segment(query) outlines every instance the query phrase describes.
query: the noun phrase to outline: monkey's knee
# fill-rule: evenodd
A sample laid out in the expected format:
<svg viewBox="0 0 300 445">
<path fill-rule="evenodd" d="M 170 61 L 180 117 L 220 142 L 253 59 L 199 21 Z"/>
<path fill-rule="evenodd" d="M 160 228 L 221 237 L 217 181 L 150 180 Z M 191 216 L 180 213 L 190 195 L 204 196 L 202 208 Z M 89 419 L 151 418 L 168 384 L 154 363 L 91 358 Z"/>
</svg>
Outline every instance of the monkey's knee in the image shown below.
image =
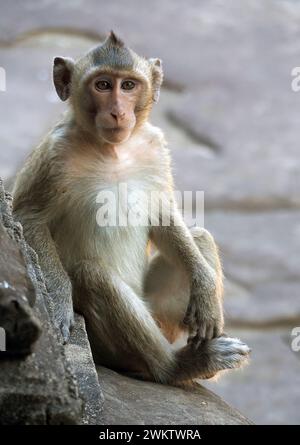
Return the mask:
<svg viewBox="0 0 300 445">
<path fill-rule="evenodd" d="M 218 248 L 214 239 L 210 232 L 203 228 L 199 227 L 194 227 L 191 229 L 191 233 L 195 242 L 197 246 L 208 263 L 217 273 L 222 274 L 220 257 L 219 256 Z"/>
<path fill-rule="evenodd" d="M 217 254 L 218 250 L 214 239 L 210 232 L 204 228 L 196 226 L 196 227 L 191 228 L 191 230 L 190 230 L 195 242 L 200 249 L 204 249 L 206 251 L 210 251 L 214 254 Z"/>
</svg>

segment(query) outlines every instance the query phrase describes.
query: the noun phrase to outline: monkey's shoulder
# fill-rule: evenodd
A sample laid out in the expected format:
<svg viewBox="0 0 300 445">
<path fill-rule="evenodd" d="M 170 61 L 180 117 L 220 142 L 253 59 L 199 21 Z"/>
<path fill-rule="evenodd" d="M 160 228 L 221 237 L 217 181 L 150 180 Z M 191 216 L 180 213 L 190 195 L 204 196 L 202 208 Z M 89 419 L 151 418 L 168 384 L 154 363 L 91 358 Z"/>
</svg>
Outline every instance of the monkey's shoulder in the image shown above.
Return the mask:
<svg viewBox="0 0 300 445">
<path fill-rule="evenodd" d="M 146 143 L 153 147 L 161 149 L 165 149 L 167 152 L 167 142 L 164 135 L 163 131 L 159 127 L 155 126 L 148 122 L 146 123 L 145 123 L 141 130 L 140 135 L 144 138 Z"/>
<path fill-rule="evenodd" d="M 141 129 L 136 140 L 133 140 L 133 142 L 140 153 L 140 155 L 144 157 L 144 159 L 149 161 L 149 165 L 151 164 L 151 160 L 158 168 L 158 170 L 163 169 L 164 171 L 168 170 L 170 166 L 171 158 L 169 148 L 163 132 L 160 128 L 153 125 L 147 122 Z"/>
<path fill-rule="evenodd" d="M 24 165 L 17 175 L 13 190 L 13 194 L 15 201 L 25 196 L 31 196 L 33 200 L 43 191 L 45 197 L 46 194 L 51 192 L 51 185 L 59 174 L 60 157 L 60 150 L 57 149 L 57 137 L 50 131 L 38 146 L 31 152 Z"/>
</svg>

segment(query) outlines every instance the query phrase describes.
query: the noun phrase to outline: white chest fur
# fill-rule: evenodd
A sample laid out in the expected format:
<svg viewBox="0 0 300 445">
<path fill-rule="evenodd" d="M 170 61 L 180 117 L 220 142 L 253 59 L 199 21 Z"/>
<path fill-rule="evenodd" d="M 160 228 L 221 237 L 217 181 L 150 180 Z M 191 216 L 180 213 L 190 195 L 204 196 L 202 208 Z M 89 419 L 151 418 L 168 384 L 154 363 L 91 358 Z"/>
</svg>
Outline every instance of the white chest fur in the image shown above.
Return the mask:
<svg viewBox="0 0 300 445">
<path fill-rule="evenodd" d="M 150 193 L 163 190 L 168 187 L 168 159 L 165 160 L 159 142 L 154 136 L 150 141 L 140 136 L 117 148 L 115 157 L 105 155 L 95 147 L 81 147 L 70 156 L 65 159 L 63 175 L 64 189 L 57 214 L 66 221 L 62 226 L 69 228 L 64 233 L 60 233 L 60 225 L 56 224 L 54 235 L 60 248 L 66 267 L 71 269 L 72 265 L 68 264 L 69 258 L 75 258 L 78 262 L 82 259 L 97 258 L 100 263 L 106 267 L 112 264 L 119 269 L 121 275 L 133 277 L 133 270 L 143 274 L 146 257 L 146 248 L 148 240 L 149 228 L 146 219 L 149 208 L 149 202 L 146 198 Z M 111 214 L 106 220 L 107 212 Z"/>
</svg>

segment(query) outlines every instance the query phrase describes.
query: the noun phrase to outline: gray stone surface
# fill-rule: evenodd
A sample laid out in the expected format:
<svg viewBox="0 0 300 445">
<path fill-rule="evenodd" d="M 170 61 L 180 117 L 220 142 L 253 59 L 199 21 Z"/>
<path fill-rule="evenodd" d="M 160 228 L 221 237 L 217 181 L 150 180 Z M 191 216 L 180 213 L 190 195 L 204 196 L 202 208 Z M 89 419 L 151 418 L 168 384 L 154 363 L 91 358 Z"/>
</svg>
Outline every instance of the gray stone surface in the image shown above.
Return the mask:
<svg viewBox="0 0 300 445">
<path fill-rule="evenodd" d="M 298 2 L 280 1 L 231 1 L 218 6 L 213 1 L 198 10 L 200 17 L 210 17 L 211 21 L 203 24 L 203 31 L 198 33 L 194 40 L 199 46 L 198 53 L 202 55 L 194 61 L 194 70 L 187 70 L 186 77 L 188 85 L 180 100 L 169 111 L 169 116 L 197 140 L 208 142 L 217 154 L 214 158 L 203 159 L 200 152 L 190 149 L 187 157 L 185 150 L 176 151 L 175 158 L 183 174 L 178 173 L 178 186 L 186 190 L 205 190 L 206 208 L 219 208 L 242 210 L 258 210 L 299 207 L 299 182 L 300 162 L 298 153 L 300 103 L 298 94 L 291 90 L 291 69 L 299 65 L 299 22 L 300 6 Z M 190 83 L 191 71 L 198 77 Z"/>
<path fill-rule="evenodd" d="M 36 293 L 32 282 L 28 276 L 27 268 L 22 250 L 23 250 L 20 226 L 11 223 L 9 211 L 8 199 L 5 199 L 5 193 L 0 178 L 0 327 L 5 330 L 5 351 L 10 354 L 25 354 L 30 353 L 35 342 L 39 336 L 41 330 L 40 323 L 34 313 L 32 308 L 35 302 Z"/>
<path fill-rule="evenodd" d="M 98 375 L 104 392 L 105 402 L 102 419 L 102 424 L 107 425 L 218 425 L 246 425 L 251 423 L 238 412 L 234 410 L 218 397 L 201 386 L 196 384 L 191 388 L 179 388 L 148 382 L 144 382 L 133 379 L 97 365 Z"/>
<path fill-rule="evenodd" d="M 53 327 L 51 319 L 51 303 L 48 299 L 46 289 L 38 263 L 36 255 L 25 243 L 19 225 L 16 225 L 11 216 L 11 210 L 0 183 L 0 212 L 5 230 L 15 242 L 20 250 L 26 262 L 28 275 L 31 280 L 36 292 L 36 300 L 33 310 L 34 316 L 43 327 L 42 332 L 35 345 L 34 352 L 25 358 L 13 358 L 0 355 L 0 424 L 68 424 L 79 423 L 82 411 L 82 402 L 78 395 L 78 390 L 75 378 L 71 370 L 70 365 L 66 358 L 63 346 L 59 344 L 58 336 Z M 11 265 L 15 264 L 12 258 Z"/>
<path fill-rule="evenodd" d="M 236 298 L 231 297 L 229 288 L 225 300 L 228 317 L 236 322 L 262 325 L 270 323 L 280 322 L 294 324 L 300 323 L 300 303 L 299 294 L 300 282 L 299 278 L 300 216 L 298 211 L 290 212 L 284 210 L 278 211 L 257 213 L 219 212 L 207 212 L 205 216 L 205 225 L 211 231 L 218 241 L 223 260 L 225 275 L 234 282 L 238 283 L 243 291 L 236 294 Z"/>
<path fill-rule="evenodd" d="M 75 325 L 72 331 L 70 341 L 65 347 L 67 357 L 70 363 L 77 380 L 78 385 L 79 395 L 84 403 L 84 409 L 81 423 L 87 425 L 97 425 L 101 424 L 104 398 L 99 382 L 88 339 L 84 320 L 82 316 L 75 314 Z"/>
<path fill-rule="evenodd" d="M 241 92 L 231 85 L 208 87 L 183 96 L 171 113 L 175 122 L 199 140 L 209 141 L 209 144 L 217 150 L 215 158 L 204 159 L 196 149 L 189 149 L 189 157 L 184 150 L 175 151 L 174 155 L 176 163 L 181 166 L 181 171 L 190 173 L 184 176 L 178 172 L 178 186 L 185 190 L 205 190 L 206 209 L 217 208 L 240 210 L 268 210 L 276 208 L 299 208 L 299 181 L 300 163 L 298 153 L 299 125 L 300 105 L 299 96 L 291 91 L 289 74 L 293 65 L 287 67 L 285 85 L 273 85 L 274 92 L 265 93 L 265 84 L 271 80 L 267 78 L 253 90 L 251 87 L 244 92 L 240 86 Z"/>
<path fill-rule="evenodd" d="M 300 425 L 300 419 L 299 405 L 300 401 L 300 381 L 299 364 L 300 352 L 292 352 L 291 347 L 291 330 L 282 328 L 270 331 L 229 330 L 229 335 L 235 335 L 247 343 L 252 349 L 250 364 L 242 370 L 225 373 L 217 382 L 202 382 L 205 386 L 219 395 L 234 407 L 241 410 L 245 413 L 251 413 L 251 419 L 257 424 L 287 424 Z"/>
</svg>

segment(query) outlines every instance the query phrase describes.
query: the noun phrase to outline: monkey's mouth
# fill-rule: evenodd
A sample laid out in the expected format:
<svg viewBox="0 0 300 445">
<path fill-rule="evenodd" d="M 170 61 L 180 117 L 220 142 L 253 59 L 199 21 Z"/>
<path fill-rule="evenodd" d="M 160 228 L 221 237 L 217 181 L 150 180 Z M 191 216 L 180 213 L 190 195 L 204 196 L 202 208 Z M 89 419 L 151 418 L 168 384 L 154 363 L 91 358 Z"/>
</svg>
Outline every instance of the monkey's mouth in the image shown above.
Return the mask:
<svg viewBox="0 0 300 445">
<path fill-rule="evenodd" d="M 130 136 L 132 129 L 131 127 L 103 127 L 99 129 L 102 136 L 107 142 L 112 143 L 121 143 L 127 140 Z"/>
<path fill-rule="evenodd" d="M 131 126 L 128 126 L 124 127 L 106 127 L 102 129 L 106 132 L 111 132 L 112 134 L 119 133 L 127 131 L 129 131 L 133 128 Z"/>
<path fill-rule="evenodd" d="M 115 127 L 113 128 L 109 128 L 104 130 L 106 131 L 114 133 L 117 133 L 129 130 L 127 128 Z"/>
</svg>

